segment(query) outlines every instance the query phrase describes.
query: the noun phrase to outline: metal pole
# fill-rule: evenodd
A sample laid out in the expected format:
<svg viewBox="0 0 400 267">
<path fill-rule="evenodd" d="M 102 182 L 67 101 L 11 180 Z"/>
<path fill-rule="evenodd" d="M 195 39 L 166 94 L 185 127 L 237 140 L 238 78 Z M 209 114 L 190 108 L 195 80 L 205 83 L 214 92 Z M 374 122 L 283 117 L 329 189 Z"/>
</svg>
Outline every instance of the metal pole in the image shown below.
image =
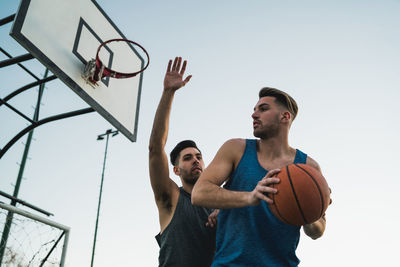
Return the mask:
<svg viewBox="0 0 400 267">
<path fill-rule="evenodd" d="M 29 132 L 26 143 L 22 158 L 16 183 L 14 190 L 13 197 L 17 199 L 18 195 L 27 159 L 33 135 L 33 130 Z M 13 212 L 8 212 L 2 235 L 0 246 L 0 267 L 3 260 L 5 249 L 7 244 L 8 238 L 12 223 L 13 217 Z M 44 88 L 44 84 L 42 83 L 39 88 L 38 98 L 33 118 L 34 122 L 38 119 L 39 115 L 40 105 L 43 92 Z M 11 206 L 16 206 L 16 202 L 15 199 L 11 199 Z M 44 78 L 46 78 L 48 74 L 48 70 L 46 67 Z"/>
<path fill-rule="evenodd" d="M 0 62 L 0 68 L 12 65 L 18 63 L 28 60 L 33 59 L 34 57 L 34 56 L 28 53 L 23 55 L 15 57 L 1 61 Z"/>
<path fill-rule="evenodd" d="M 23 216 L 31 219 L 51 226 L 59 229 L 63 231 L 64 239 L 64 241 L 62 253 L 60 261 L 60 267 L 64 267 L 68 243 L 70 232 L 70 228 L 66 226 L 45 218 L 31 213 L 24 210 L 19 209 L 7 204 L 0 202 L 0 208 L 3 209 L 7 210 L 13 213 L 19 214 Z"/>
<path fill-rule="evenodd" d="M 60 240 L 61 240 L 65 233 L 65 230 L 59 237 L 55 243 L 54 243 L 52 247 L 49 251 L 45 257 L 41 262 L 40 266 L 38 267 L 42 267 L 44 265 L 51 254 L 57 246 Z"/>
<path fill-rule="evenodd" d="M 34 78 L 37 80 L 41 80 L 39 78 L 24 66 L 22 64 L 18 63 L 17 65 L 27 72 L 29 74 Z M 2 48 L 0 46 L 0 52 L 1 52 L 7 56 L 8 58 L 12 58 L 14 57 Z"/>
<path fill-rule="evenodd" d="M 48 77 L 43 79 L 39 79 L 35 82 L 28 84 L 16 90 L 5 97 L 2 100 L 5 102 L 9 101 L 10 99 L 23 92 L 38 85 L 51 81 L 58 78 L 54 75 Z M 0 107 L 3 103 L 4 102 L 0 102 Z"/>
<path fill-rule="evenodd" d="M 7 102 L 0 98 L 0 105 L 3 104 L 5 105 L 10 109 L 25 119 L 32 123 L 34 123 L 34 121 L 15 108 L 11 105 L 7 103 Z"/>
<path fill-rule="evenodd" d="M 17 14 L 13 14 L 0 20 L 0 26 L 1 26 L 8 23 L 13 21 L 16 15 Z"/>
<path fill-rule="evenodd" d="M 8 198 L 15 201 L 15 202 L 23 205 L 37 211 L 46 215 L 47 216 L 54 216 L 54 214 L 53 214 L 35 206 L 25 201 L 14 197 L 2 191 L 0 191 L 0 195 L 4 197 Z"/>
<path fill-rule="evenodd" d="M 91 112 L 95 112 L 93 108 L 87 108 L 79 110 L 78 110 L 61 114 L 45 118 L 32 124 L 21 131 L 12 139 L 1 149 L 0 150 L 0 159 L 1 159 L 11 146 L 15 144 L 21 137 L 35 128 L 46 123 L 54 121 L 71 117 L 86 114 Z"/>
<path fill-rule="evenodd" d="M 100 188 L 100 189 L 97 212 L 96 220 L 94 237 L 92 253 L 91 262 L 91 267 L 93 267 L 95 251 L 97 235 L 97 233 L 99 218 L 100 209 L 102 194 L 104 175 L 106 160 L 108 146 L 109 136 L 111 133 L 113 137 L 114 136 L 118 134 L 118 131 L 113 131 L 111 129 L 107 130 L 105 134 L 99 135 L 97 140 L 102 140 L 105 135 L 106 135 L 106 143 L 104 157 L 102 173 Z"/>
</svg>

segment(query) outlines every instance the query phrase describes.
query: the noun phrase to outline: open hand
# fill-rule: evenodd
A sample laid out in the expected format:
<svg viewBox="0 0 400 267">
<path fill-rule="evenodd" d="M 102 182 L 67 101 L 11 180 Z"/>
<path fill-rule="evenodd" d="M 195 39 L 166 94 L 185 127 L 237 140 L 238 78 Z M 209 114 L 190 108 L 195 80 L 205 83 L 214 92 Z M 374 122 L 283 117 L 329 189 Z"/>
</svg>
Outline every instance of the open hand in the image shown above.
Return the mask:
<svg viewBox="0 0 400 267">
<path fill-rule="evenodd" d="M 166 74 L 164 80 L 164 90 L 173 90 L 173 91 L 177 90 L 185 85 L 191 79 L 192 75 L 188 75 L 184 80 L 183 77 L 185 72 L 187 61 L 185 60 L 181 66 L 182 61 L 182 57 L 175 57 L 173 64 L 171 59 L 169 61 Z"/>
</svg>

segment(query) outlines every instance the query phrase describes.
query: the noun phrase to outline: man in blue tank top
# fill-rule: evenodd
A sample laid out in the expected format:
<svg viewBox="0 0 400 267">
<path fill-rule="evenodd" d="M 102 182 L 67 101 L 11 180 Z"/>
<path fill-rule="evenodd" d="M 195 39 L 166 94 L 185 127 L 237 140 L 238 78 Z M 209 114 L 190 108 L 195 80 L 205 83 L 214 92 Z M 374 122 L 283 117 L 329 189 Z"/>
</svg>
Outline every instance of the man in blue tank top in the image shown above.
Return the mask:
<svg viewBox="0 0 400 267">
<path fill-rule="evenodd" d="M 288 136 L 290 127 L 297 114 L 298 107 L 294 99 L 284 92 L 274 88 L 267 87 L 260 90 L 259 98 L 252 115 L 254 136 L 258 138 L 253 140 L 237 139 L 227 140 L 219 150 L 211 163 L 203 173 L 196 184 L 192 192 L 192 204 L 221 209 L 218 218 L 216 245 L 216 252 L 212 266 L 242 266 L 293 267 L 298 266 L 299 260 L 295 253 L 300 238 L 300 227 L 289 225 L 278 220 L 270 211 L 268 204 L 273 202 L 267 194 L 274 194 L 278 191 L 269 185 L 280 182 L 275 176 L 283 166 L 293 163 L 301 163 L 308 164 L 320 170 L 318 163 L 299 150 L 288 146 Z M 324 215 L 318 221 L 303 226 L 304 232 L 313 239 L 318 239 L 323 234 L 326 224 Z M 225 183 L 224 187 L 220 186 Z"/>
<path fill-rule="evenodd" d="M 182 266 L 201 267 L 210 266 L 215 252 L 215 236 L 216 212 L 211 213 L 211 209 L 191 205 L 191 195 L 192 189 L 204 168 L 204 164 L 201 153 L 196 144 L 190 140 L 186 140 L 177 144 L 170 154 L 170 158 L 174 173 L 180 177 L 182 184 L 181 188 L 169 177 L 168 158 L 164 150 L 167 139 L 170 113 L 173 99 L 175 92 L 189 82 L 191 75 L 183 78 L 186 67 L 186 61 L 182 62 L 182 58 L 176 57 L 174 63 L 170 59 L 164 81 L 164 89 L 156 112 L 149 144 L 149 167 L 151 184 L 159 214 L 160 232 L 156 237 L 158 243 L 160 247 L 159 260 L 159 266 Z"/>
</svg>

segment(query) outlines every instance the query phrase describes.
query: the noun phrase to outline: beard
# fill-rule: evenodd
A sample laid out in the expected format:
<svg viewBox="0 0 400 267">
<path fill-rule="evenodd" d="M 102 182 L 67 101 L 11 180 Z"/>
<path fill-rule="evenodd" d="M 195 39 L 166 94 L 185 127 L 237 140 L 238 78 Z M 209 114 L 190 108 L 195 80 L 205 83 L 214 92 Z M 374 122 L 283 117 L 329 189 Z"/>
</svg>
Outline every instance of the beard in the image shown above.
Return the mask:
<svg viewBox="0 0 400 267">
<path fill-rule="evenodd" d="M 183 169 L 180 168 L 180 171 L 182 179 L 188 184 L 194 185 L 197 181 L 200 176 L 201 172 L 194 174 L 193 175 L 192 171 L 187 171 Z"/>
<path fill-rule="evenodd" d="M 278 116 L 273 122 L 267 125 L 261 125 L 257 128 L 253 130 L 253 134 L 254 136 L 264 140 L 272 138 L 277 136 L 280 130 L 280 125 Z"/>
</svg>

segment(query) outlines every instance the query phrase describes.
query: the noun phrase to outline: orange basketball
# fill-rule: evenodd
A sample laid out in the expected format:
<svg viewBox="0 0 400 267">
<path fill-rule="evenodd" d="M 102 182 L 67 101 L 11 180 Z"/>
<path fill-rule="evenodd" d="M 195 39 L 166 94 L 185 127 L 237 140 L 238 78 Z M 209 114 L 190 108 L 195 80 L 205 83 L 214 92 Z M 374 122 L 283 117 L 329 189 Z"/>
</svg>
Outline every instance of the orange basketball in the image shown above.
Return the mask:
<svg viewBox="0 0 400 267">
<path fill-rule="evenodd" d="M 283 167 L 276 177 L 280 178 L 280 183 L 271 185 L 271 187 L 277 188 L 277 193 L 269 195 L 275 203 L 268 205 L 273 214 L 282 221 L 288 224 L 299 226 L 312 223 L 319 219 L 325 212 L 330 202 L 330 189 L 325 179 L 318 170 L 308 165 L 302 164 L 290 164 L 290 165 Z"/>
</svg>

